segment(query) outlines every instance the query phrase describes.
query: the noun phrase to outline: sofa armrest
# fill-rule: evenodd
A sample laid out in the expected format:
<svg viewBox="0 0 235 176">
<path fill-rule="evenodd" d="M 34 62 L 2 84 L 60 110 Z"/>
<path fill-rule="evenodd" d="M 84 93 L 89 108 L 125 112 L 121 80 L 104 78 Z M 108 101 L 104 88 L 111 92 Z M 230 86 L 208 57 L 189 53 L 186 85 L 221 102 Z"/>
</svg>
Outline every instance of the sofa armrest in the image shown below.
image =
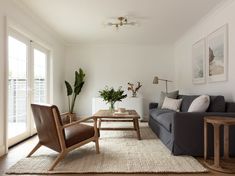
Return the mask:
<svg viewBox="0 0 235 176">
<path fill-rule="evenodd" d="M 172 129 L 174 141 L 174 149 L 176 154 L 180 154 L 182 153 L 186 154 L 190 154 L 194 156 L 202 156 L 203 151 L 204 137 L 204 117 L 207 116 L 215 116 L 234 117 L 235 119 L 235 113 L 229 113 L 207 112 L 202 112 L 204 113 L 198 112 L 175 112 L 172 121 Z M 208 138 L 209 148 L 212 148 L 213 140 L 212 142 L 213 136 L 213 131 L 211 126 L 209 126 L 208 131 L 209 129 L 208 133 L 209 137 Z"/>
<path fill-rule="evenodd" d="M 149 110 L 152 109 L 156 109 L 158 107 L 158 103 L 154 102 L 150 102 L 152 103 L 149 103 Z"/>
<path fill-rule="evenodd" d="M 182 134 L 187 135 L 189 136 L 193 134 L 190 132 L 196 131 L 203 129 L 204 125 L 204 117 L 207 116 L 217 116 L 230 117 L 234 117 L 235 119 L 235 113 L 209 112 L 175 112 L 172 123 L 172 127 L 174 128 L 175 135 L 176 134 L 179 132 L 184 133 Z M 199 132 L 195 132 L 197 133 Z M 190 133 L 187 133 L 188 132 Z"/>
<path fill-rule="evenodd" d="M 210 113 L 192 112 L 175 112 L 172 121 L 172 126 L 175 140 L 179 140 L 183 138 L 188 138 L 188 139 L 192 138 L 192 136 L 202 135 L 203 126 L 204 124 L 204 116 L 208 116 L 212 115 Z"/>
</svg>

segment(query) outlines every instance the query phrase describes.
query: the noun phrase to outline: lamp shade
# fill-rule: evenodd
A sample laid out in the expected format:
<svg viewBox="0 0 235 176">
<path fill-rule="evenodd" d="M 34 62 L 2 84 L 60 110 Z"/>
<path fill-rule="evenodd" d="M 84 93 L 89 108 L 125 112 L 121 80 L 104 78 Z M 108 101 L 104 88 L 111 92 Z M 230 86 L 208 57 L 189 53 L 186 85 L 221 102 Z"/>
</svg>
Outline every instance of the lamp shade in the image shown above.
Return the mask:
<svg viewBox="0 0 235 176">
<path fill-rule="evenodd" d="M 158 84 L 158 81 L 159 79 L 156 75 L 153 80 L 153 84 Z"/>
</svg>

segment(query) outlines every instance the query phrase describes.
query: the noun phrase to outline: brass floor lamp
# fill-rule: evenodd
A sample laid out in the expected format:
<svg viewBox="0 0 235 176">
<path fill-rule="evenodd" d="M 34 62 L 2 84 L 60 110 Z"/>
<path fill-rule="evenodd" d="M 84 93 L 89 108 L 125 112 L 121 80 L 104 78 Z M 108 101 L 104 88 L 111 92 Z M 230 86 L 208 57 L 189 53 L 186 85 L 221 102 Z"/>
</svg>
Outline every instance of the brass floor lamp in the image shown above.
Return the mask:
<svg viewBox="0 0 235 176">
<path fill-rule="evenodd" d="M 165 83 L 166 88 L 165 86 L 166 89 L 166 93 L 168 93 L 168 82 L 174 82 L 169 80 L 163 79 L 161 79 L 156 76 L 155 76 L 153 80 L 153 84 L 158 84 L 160 79 L 160 81 L 162 81 L 166 82 Z"/>
</svg>

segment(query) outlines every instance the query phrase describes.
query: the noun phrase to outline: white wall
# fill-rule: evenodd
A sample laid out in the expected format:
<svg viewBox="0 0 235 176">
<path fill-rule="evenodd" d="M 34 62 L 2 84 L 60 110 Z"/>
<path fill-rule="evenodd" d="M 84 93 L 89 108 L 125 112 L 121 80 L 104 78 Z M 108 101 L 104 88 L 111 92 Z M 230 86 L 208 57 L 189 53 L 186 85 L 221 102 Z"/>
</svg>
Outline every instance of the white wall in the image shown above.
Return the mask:
<svg viewBox="0 0 235 176">
<path fill-rule="evenodd" d="M 63 43 L 58 37 L 53 34 L 53 31 L 51 31 L 45 27 L 43 27 L 43 23 L 37 23 L 37 19 L 32 17 L 34 16 L 24 10 L 23 8 L 19 7 L 10 0 L 0 0 L 0 156 L 4 150 L 4 110 L 6 107 L 4 103 L 4 94 L 5 96 L 4 90 L 5 84 L 4 80 L 5 68 L 4 69 L 5 61 L 5 24 L 4 20 L 6 15 L 10 20 L 15 22 L 15 25 L 18 29 L 23 31 L 33 37 L 37 42 L 37 39 L 43 44 L 50 47 L 52 54 L 52 63 L 53 71 L 52 76 L 53 80 L 53 85 L 52 89 L 53 95 L 52 102 L 56 104 L 60 107 L 64 106 L 63 101 L 64 103 L 63 96 L 61 96 L 61 92 L 63 92 L 63 84 L 62 80 L 64 79 L 64 74 L 63 70 L 64 64 L 64 48 Z"/>
<path fill-rule="evenodd" d="M 164 45 L 154 46 L 140 45 L 114 44 L 110 45 L 106 44 L 100 45 L 96 44 L 90 45 L 88 44 L 67 46 L 65 52 L 62 40 L 47 27 L 43 25 L 44 23 L 36 18 L 29 12 L 25 11 L 25 9 L 16 5 L 10 0 L 0 0 L 0 95 L 0 156 L 4 145 L 4 111 L 5 107 L 3 98 L 4 96 L 4 63 L 5 45 L 4 38 L 5 32 L 4 17 L 6 16 L 16 22 L 18 27 L 30 35 L 34 36 L 52 49 L 53 85 L 52 89 L 53 95 L 52 102 L 58 105 L 63 111 L 67 105 L 63 80 L 74 81 L 74 71 L 80 67 L 83 68 L 86 74 L 86 80 L 84 88 L 78 98 L 75 111 L 80 115 L 91 115 L 92 105 L 92 97 L 97 97 L 99 91 L 106 85 L 116 87 L 123 86 L 123 89 L 127 90 L 127 82 L 135 82 L 140 81 L 143 85 L 139 94 L 145 98 L 144 107 L 145 116 L 147 116 L 149 102 L 158 101 L 160 92 L 165 89 L 163 81 L 158 85 L 152 85 L 153 77 L 156 75 L 162 78 L 173 80 L 175 82 L 170 85 L 170 90 L 174 90 L 174 87 L 180 88 L 181 93 L 195 94 L 204 93 L 225 95 L 228 100 L 235 100 L 235 91 L 233 90 L 235 85 L 235 49 L 232 48 L 235 46 L 235 1 L 231 1 L 219 9 L 212 12 L 183 36 L 174 45 Z M 192 85 L 191 61 L 192 44 L 226 23 L 229 25 L 229 73 L 227 82 L 223 82 L 200 85 Z"/>
<path fill-rule="evenodd" d="M 174 52 L 175 60 L 175 78 L 177 83 L 177 87 L 180 89 L 181 93 L 192 94 L 199 94 L 224 95 L 227 100 L 235 100 L 235 93 L 234 89 L 235 85 L 235 40 L 235 1 L 230 1 L 224 5 L 216 10 L 213 11 L 197 24 L 188 32 L 175 43 L 175 48 Z M 217 29 L 227 23 L 229 27 L 228 41 L 229 43 L 229 53 L 228 55 L 229 59 L 228 64 L 228 81 L 225 82 L 209 83 L 201 85 L 193 85 L 192 82 L 192 49 L 192 45 L 197 41 L 206 36 Z"/>
<path fill-rule="evenodd" d="M 152 101 L 157 101 L 161 90 L 165 90 L 164 83 L 162 82 L 158 85 L 153 85 L 152 83 L 154 75 L 158 75 L 160 78 L 173 79 L 174 72 L 173 61 L 173 47 L 168 45 L 156 46 L 127 45 L 123 44 L 117 45 L 95 45 L 68 46 L 66 52 L 66 72 L 65 70 L 66 78 L 70 81 L 74 81 L 74 71 L 80 67 L 83 68 L 86 74 L 86 80 L 84 88 L 78 98 L 76 106 L 76 112 L 80 115 L 91 115 L 92 109 L 92 97 L 97 97 L 99 90 L 103 89 L 105 85 L 114 87 L 115 88 L 122 86 L 124 90 L 127 90 L 127 83 L 130 82 L 135 83 L 139 80 L 143 85 L 139 93 L 145 98 L 144 107 L 145 115 L 147 115 L 148 109 L 148 103 Z M 171 83 L 171 90 L 173 86 Z"/>
</svg>

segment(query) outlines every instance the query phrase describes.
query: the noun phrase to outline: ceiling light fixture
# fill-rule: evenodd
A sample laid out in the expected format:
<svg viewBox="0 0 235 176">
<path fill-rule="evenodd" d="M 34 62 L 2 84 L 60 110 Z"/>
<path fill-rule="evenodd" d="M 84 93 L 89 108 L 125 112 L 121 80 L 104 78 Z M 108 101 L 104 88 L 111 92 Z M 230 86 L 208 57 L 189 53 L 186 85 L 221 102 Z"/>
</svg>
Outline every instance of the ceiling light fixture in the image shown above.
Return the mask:
<svg viewBox="0 0 235 176">
<path fill-rule="evenodd" d="M 123 16 L 117 18 L 117 22 L 108 22 L 107 25 L 110 26 L 115 26 L 117 29 L 122 26 L 129 25 L 134 25 L 137 23 L 135 22 L 129 22 L 127 18 L 128 17 L 121 17 Z"/>
</svg>

